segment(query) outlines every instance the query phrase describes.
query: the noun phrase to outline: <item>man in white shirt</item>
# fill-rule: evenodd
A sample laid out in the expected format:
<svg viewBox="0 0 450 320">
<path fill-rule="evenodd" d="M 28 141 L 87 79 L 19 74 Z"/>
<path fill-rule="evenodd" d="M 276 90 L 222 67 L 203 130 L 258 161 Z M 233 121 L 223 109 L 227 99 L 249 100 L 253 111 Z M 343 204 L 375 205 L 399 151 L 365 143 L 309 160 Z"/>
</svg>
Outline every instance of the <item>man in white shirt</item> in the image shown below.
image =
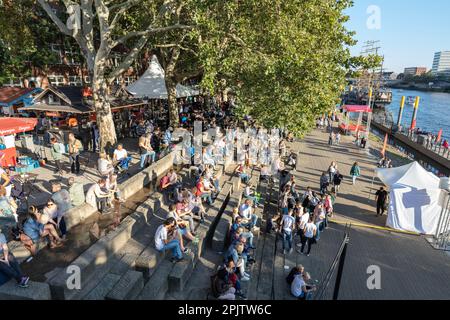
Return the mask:
<svg viewBox="0 0 450 320">
<path fill-rule="evenodd" d="M 178 262 L 183 260 L 183 255 L 181 249 L 179 240 L 176 237 L 176 232 L 172 232 L 171 236 L 168 235 L 176 226 L 176 220 L 173 218 L 168 218 L 163 224 L 159 226 L 156 232 L 155 237 L 155 246 L 158 251 L 163 252 L 167 250 L 171 250 L 173 256 L 171 260 L 173 262 Z"/>
<path fill-rule="evenodd" d="M 292 253 L 293 249 L 292 248 L 292 244 L 293 232 L 295 228 L 295 219 L 292 215 L 293 211 L 292 209 L 289 209 L 287 215 L 283 215 L 280 226 L 280 231 L 282 232 L 283 238 L 283 246 L 284 254 Z"/>
<path fill-rule="evenodd" d="M 239 214 L 243 219 L 243 221 L 242 226 L 247 228 L 249 229 L 253 229 L 256 225 L 258 218 L 253 212 L 252 201 L 251 199 L 246 199 L 244 203 L 240 206 L 239 210 Z"/>
<path fill-rule="evenodd" d="M 115 149 L 113 155 L 113 159 L 115 162 L 119 162 L 124 159 L 127 158 L 128 155 L 126 150 L 124 149 L 122 144 L 119 144 L 117 147 L 117 149 Z"/>
<path fill-rule="evenodd" d="M 311 250 L 311 246 L 315 243 L 315 237 L 317 232 L 317 228 L 315 224 L 314 223 L 314 218 L 313 216 L 309 218 L 308 222 L 305 226 L 303 233 L 304 235 L 302 239 L 301 240 L 301 248 L 300 253 L 303 254 L 306 243 L 308 244 L 308 250 L 306 254 L 308 257 L 309 255 Z"/>
<path fill-rule="evenodd" d="M 310 280 L 310 275 L 307 271 L 306 273 L 296 275 L 291 285 L 291 294 L 297 298 L 301 299 L 310 300 L 311 298 L 312 292 L 316 290 L 316 288 L 312 286 L 309 286 L 305 283 Z"/>
</svg>

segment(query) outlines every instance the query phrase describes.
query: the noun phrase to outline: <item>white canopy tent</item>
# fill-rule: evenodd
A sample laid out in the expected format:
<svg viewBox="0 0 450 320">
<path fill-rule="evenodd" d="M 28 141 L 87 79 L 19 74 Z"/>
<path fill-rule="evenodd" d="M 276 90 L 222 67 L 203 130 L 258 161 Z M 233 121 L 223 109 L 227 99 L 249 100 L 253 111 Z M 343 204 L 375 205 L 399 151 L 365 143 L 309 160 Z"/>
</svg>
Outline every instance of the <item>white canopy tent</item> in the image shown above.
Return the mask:
<svg viewBox="0 0 450 320">
<path fill-rule="evenodd" d="M 159 63 L 157 58 L 154 54 L 150 63 L 149 67 L 142 76 L 138 80 L 127 87 L 126 90 L 131 93 L 134 97 L 138 98 L 142 98 L 146 97 L 150 99 L 167 99 L 168 96 L 167 91 L 165 84 L 165 73 L 163 69 Z M 199 95 L 199 91 L 187 86 L 179 84 L 176 87 L 177 94 L 177 98 Z"/>
<path fill-rule="evenodd" d="M 424 169 L 418 162 L 414 162 L 407 165 L 395 168 L 387 169 L 375 169 L 378 176 L 383 183 L 390 188 L 390 200 L 388 214 L 387 225 L 395 229 L 415 232 L 423 234 L 435 234 L 439 221 L 445 196 L 445 192 L 440 187 L 440 180 L 438 177 Z"/>
</svg>

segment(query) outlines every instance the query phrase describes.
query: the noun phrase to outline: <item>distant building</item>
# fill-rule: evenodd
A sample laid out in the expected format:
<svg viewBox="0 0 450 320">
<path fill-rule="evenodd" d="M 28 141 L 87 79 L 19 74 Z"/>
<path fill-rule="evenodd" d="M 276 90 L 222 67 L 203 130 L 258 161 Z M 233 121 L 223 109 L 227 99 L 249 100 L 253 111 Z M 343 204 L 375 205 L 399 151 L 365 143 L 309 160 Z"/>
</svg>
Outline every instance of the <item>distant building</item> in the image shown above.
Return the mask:
<svg viewBox="0 0 450 320">
<path fill-rule="evenodd" d="M 434 74 L 440 74 L 449 75 L 450 77 L 450 51 L 444 51 L 440 52 L 436 52 L 434 58 L 432 70 L 433 75 Z"/>
<path fill-rule="evenodd" d="M 427 68 L 425 67 L 408 67 L 410 68 L 405 68 L 403 73 L 405 77 L 406 76 L 420 76 L 426 73 L 427 72 Z"/>
</svg>

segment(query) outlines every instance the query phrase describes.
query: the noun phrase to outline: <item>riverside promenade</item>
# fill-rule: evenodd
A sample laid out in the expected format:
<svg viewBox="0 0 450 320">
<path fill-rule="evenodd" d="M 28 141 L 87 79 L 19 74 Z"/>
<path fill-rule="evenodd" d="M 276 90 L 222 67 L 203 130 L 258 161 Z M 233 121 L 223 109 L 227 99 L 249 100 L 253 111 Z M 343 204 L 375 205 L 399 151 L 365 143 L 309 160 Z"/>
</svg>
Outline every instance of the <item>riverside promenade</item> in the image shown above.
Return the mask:
<svg viewBox="0 0 450 320">
<path fill-rule="evenodd" d="M 387 300 L 450 299 L 450 256 L 444 252 L 434 250 L 422 236 L 401 233 L 377 229 L 385 227 L 386 217 L 376 217 L 374 196 L 369 197 L 372 191 L 372 177 L 377 159 L 354 145 L 351 137 L 342 136 L 341 146 L 328 146 L 328 134 L 321 130 L 314 130 L 304 138 L 288 145 L 291 151 L 299 152 L 300 156 L 298 170 L 290 172 L 295 175 L 298 190 L 303 193 L 308 185 L 318 192 L 319 186 L 319 178 L 322 172 L 326 171 L 331 161 L 336 161 L 339 169 L 345 178 L 335 205 L 335 217 L 332 219 L 340 223 L 330 223 L 328 228 L 322 233 L 320 241 L 313 246 L 310 257 L 295 252 L 289 255 L 283 255 L 281 235 L 264 233 L 264 227 L 268 218 L 276 214 L 276 198 L 278 193 L 275 187 L 265 194 L 264 212 L 261 225 L 261 233 L 255 240 L 257 249 L 254 255 L 256 260 L 250 271 L 251 280 L 243 284 L 249 300 L 294 300 L 285 279 L 291 268 L 301 263 L 311 275 L 314 284 L 320 286 L 335 257 L 344 235 L 344 223 L 352 223 L 349 242 L 338 300 Z M 205 251 L 181 294 L 166 296 L 166 299 L 207 299 L 209 290 L 209 275 L 213 274 L 223 258 L 211 249 Z M 370 275 L 366 272 L 369 266 L 379 266 L 381 289 L 368 290 L 367 281 Z M 361 176 L 353 187 L 349 175 L 350 167 L 357 160 L 361 167 Z M 322 299 L 331 300 L 336 277 L 335 273 Z M 373 187 L 375 191 L 381 184 L 376 181 Z M 299 242 L 297 235 L 294 239 L 295 244 Z M 371 227 L 360 227 L 356 225 L 367 225 Z"/>
<path fill-rule="evenodd" d="M 446 252 L 434 250 L 427 242 L 423 236 L 405 234 L 372 228 L 352 226 L 350 233 L 350 238 L 339 295 L 339 299 L 359 299 L 370 300 L 393 299 L 450 299 L 450 257 Z M 376 218 L 374 192 L 382 185 L 377 178 L 372 188 L 372 179 L 378 158 L 369 154 L 367 150 L 362 150 L 353 143 L 354 137 L 342 136 L 340 145 L 328 146 L 328 132 L 316 129 L 303 139 L 290 145 L 292 150 L 298 150 L 300 155 L 298 170 L 294 174 L 302 192 L 308 185 L 318 192 L 320 175 L 327 170 L 332 160 L 336 162 L 344 180 L 334 206 L 335 216 L 333 220 L 340 222 L 367 225 L 377 228 L 385 226 L 386 216 Z M 314 245 L 310 256 L 306 257 L 295 252 L 285 257 L 281 254 L 281 240 L 278 236 L 277 253 L 279 264 L 275 263 L 275 282 L 286 284 L 284 278 L 290 270 L 284 270 L 284 265 L 291 267 L 298 263 L 303 264 L 319 284 L 334 258 L 343 236 L 344 225 L 330 222 L 329 228 L 324 231 L 318 244 Z M 367 285 L 368 274 L 366 269 L 372 265 L 379 266 L 381 273 L 381 290 L 368 290 Z M 360 164 L 361 175 L 354 186 L 349 175 L 351 166 L 356 161 Z M 276 299 L 290 299 L 289 289 L 274 290 L 280 292 Z M 334 281 L 327 292 L 326 298 L 331 298 Z"/>
</svg>

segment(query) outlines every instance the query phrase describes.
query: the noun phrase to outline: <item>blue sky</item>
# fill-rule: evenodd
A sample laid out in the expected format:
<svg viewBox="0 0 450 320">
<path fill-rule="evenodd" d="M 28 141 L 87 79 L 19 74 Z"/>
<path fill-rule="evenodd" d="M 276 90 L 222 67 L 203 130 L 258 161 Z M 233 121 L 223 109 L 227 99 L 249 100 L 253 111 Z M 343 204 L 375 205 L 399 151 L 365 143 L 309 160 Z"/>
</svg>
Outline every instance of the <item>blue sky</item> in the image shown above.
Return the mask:
<svg viewBox="0 0 450 320">
<path fill-rule="evenodd" d="M 363 43 L 368 40 L 380 40 L 381 51 L 385 56 L 385 68 L 389 71 L 402 72 L 405 67 L 411 67 L 422 66 L 431 69 L 434 53 L 438 51 L 450 51 L 450 0 L 354 0 L 354 6 L 345 12 L 350 16 L 350 20 L 347 24 L 347 28 L 357 32 L 355 37 L 358 41 L 357 45 L 351 49 L 353 55 L 360 54 Z M 370 16 L 367 12 L 368 7 L 372 5 L 378 6 L 380 10 L 380 29 L 369 29 L 366 24 Z"/>
</svg>

